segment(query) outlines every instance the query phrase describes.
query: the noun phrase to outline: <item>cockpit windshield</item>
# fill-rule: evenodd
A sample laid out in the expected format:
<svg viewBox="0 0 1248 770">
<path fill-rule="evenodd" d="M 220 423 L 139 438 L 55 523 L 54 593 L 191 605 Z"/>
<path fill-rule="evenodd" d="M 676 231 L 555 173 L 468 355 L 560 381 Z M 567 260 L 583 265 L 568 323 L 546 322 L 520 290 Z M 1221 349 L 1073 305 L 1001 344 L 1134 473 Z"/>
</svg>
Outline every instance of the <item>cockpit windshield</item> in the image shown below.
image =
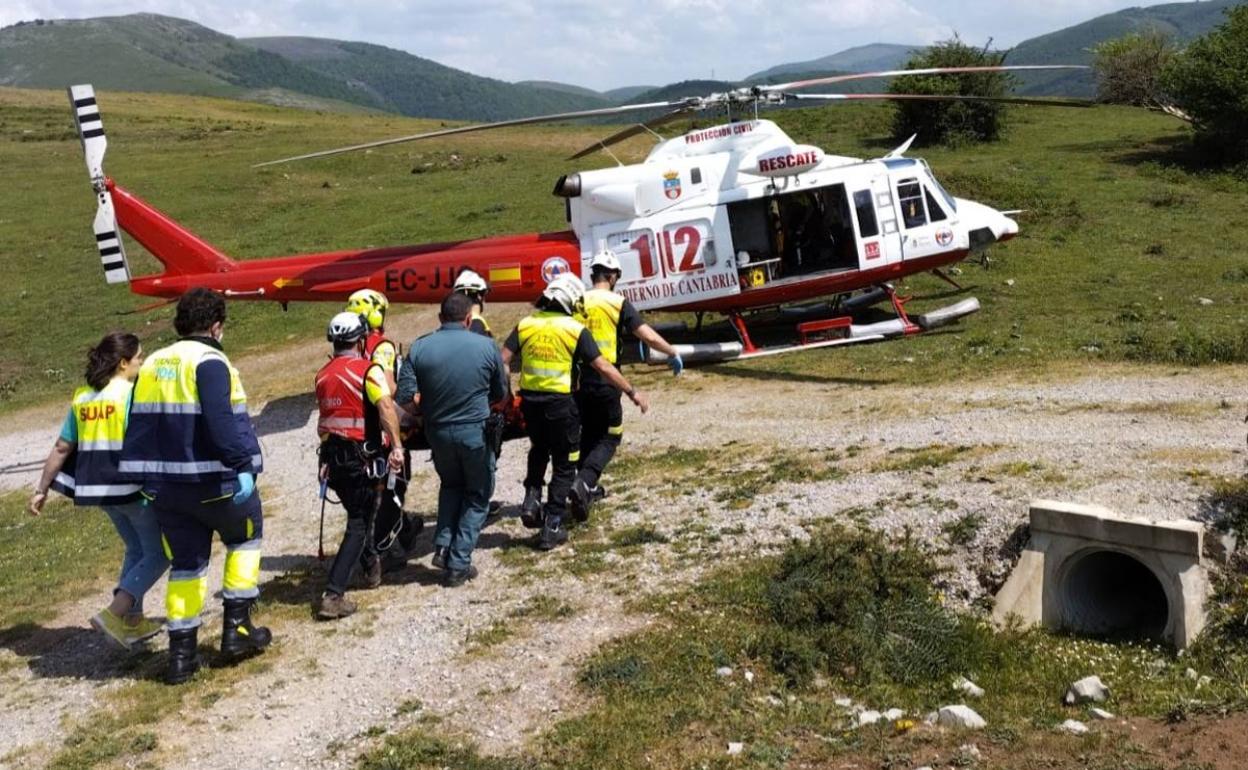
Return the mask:
<svg viewBox="0 0 1248 770">
<path fill-rule="evenodd" d="M 921 162 L 932 186 L 937 190 L 947 203 L 950 209 L 955 212 L 957 211 L 956 201 L 936 178 L 925 160 Z"/>
</svg>

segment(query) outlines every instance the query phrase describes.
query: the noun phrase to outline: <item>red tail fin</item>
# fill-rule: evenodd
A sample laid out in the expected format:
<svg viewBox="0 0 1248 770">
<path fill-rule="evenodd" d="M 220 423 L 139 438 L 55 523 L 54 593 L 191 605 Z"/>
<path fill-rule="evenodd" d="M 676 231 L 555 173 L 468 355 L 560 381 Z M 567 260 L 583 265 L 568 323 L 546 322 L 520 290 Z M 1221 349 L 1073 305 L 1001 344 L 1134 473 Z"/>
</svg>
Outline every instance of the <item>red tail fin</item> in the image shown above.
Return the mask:
<svg viewBox="0 0 1248 770">
<path fill-rule="evenodd" d="M 237 268 L 237 263 L 144 201 L 118 186 L 110 178 L 105 185 L 112 194 L 118 224 L 164 265 L 166 274 L 187 275 L 201 273 L 227 272 Z"/>
</svg>

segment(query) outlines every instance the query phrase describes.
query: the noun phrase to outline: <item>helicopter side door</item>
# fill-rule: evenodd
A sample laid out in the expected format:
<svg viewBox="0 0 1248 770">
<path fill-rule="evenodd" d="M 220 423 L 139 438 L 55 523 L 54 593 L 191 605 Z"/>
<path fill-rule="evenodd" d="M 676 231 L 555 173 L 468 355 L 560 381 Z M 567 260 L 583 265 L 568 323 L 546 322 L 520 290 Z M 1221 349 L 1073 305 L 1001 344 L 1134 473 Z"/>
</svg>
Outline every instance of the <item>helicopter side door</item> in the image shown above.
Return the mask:
<svg viewBox="0 0 1248 770">
<path fill-rule="evenodd" d="M 869 186 L 854 189 L 851 194 L 855 214 L 862 269 L 868 270 L 897 262 L 902 259 L 902 246 L 900 229 L 888 175 L 872 177 Z"/>
<path fill-rule="evenodd" d="M 928 188 L 925 178 L 916 169 L 893 173 L 895 195 L 899 212 L 902 240 L 902 257 L 906 260 L 918 259 L 946 252 L 955 248 L 955 232 L 949 215 Z"/>
<path fill-rule="evenodd" d="M 726 213 L 721 205 L 663 212 L 653 216 L 594 226 L 592 235 L 593 251 L 602 248 L 610 249 L 621 262 L 621 277 L 615 289 L 642 310 L 690 304 L 740 292 L 734 262 L 729 252 L 721 253 L 716 244 L 731 244 Z"/>
</svg>

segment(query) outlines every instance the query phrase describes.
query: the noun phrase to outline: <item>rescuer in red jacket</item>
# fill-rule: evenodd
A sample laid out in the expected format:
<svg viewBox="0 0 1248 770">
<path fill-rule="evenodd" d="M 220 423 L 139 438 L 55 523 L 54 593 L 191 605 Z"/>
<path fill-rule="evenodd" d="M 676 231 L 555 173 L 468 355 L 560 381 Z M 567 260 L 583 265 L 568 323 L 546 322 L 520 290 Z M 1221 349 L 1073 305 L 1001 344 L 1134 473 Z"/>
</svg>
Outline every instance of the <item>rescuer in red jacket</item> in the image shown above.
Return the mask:
<svg viewBox="0 0 1248 770">
<path fill-rule="evenodd" d="M 323 620 L 350 616 L 358 607 L 344 596 L 354 567 L 361 562 L 362 554 L 377 572 L 376 579 L 380 581 L 380 564 L 373 539 L 378 511 L 385 496 L 395 494 L 387 479 L 402 473 L 405 460 L 399 430 L 399 420 L 391 389 L 384 370 L 365 355 L 367 329 L 359 314 L 344 311 L 331 319 L 326 337 L 334 346 L 333 358 L 316 374 L 316 394 L 319 411 L 318 430 L 321 440 L 320 455 L 329 488 L 336 494 L 349 515 L 343 539 L 329 571 L 326 588 L 316 615 Z"/>
</svg>

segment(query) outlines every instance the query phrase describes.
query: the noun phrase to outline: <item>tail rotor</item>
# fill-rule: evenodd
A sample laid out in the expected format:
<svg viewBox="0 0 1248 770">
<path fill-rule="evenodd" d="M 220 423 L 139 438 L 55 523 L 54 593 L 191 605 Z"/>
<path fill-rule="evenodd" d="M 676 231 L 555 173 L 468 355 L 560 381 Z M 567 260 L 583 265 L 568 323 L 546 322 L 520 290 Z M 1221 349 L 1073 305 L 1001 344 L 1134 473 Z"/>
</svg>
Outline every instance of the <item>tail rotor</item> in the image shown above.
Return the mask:
<svg viewBox="0 0 1248 770">
<path fill-rule="evenodd" d="M 113 201 L 102 166 L 107 145 L 107 141 L 92 85 L 72 85 L 68 91 L 84 153 L 87 168 L 97 200 L 97 210 L 93 225 L 96 242 L 107 283 L 112 284 L 129 282 L 131 275 L 118 228 Z"/>
</svg>

